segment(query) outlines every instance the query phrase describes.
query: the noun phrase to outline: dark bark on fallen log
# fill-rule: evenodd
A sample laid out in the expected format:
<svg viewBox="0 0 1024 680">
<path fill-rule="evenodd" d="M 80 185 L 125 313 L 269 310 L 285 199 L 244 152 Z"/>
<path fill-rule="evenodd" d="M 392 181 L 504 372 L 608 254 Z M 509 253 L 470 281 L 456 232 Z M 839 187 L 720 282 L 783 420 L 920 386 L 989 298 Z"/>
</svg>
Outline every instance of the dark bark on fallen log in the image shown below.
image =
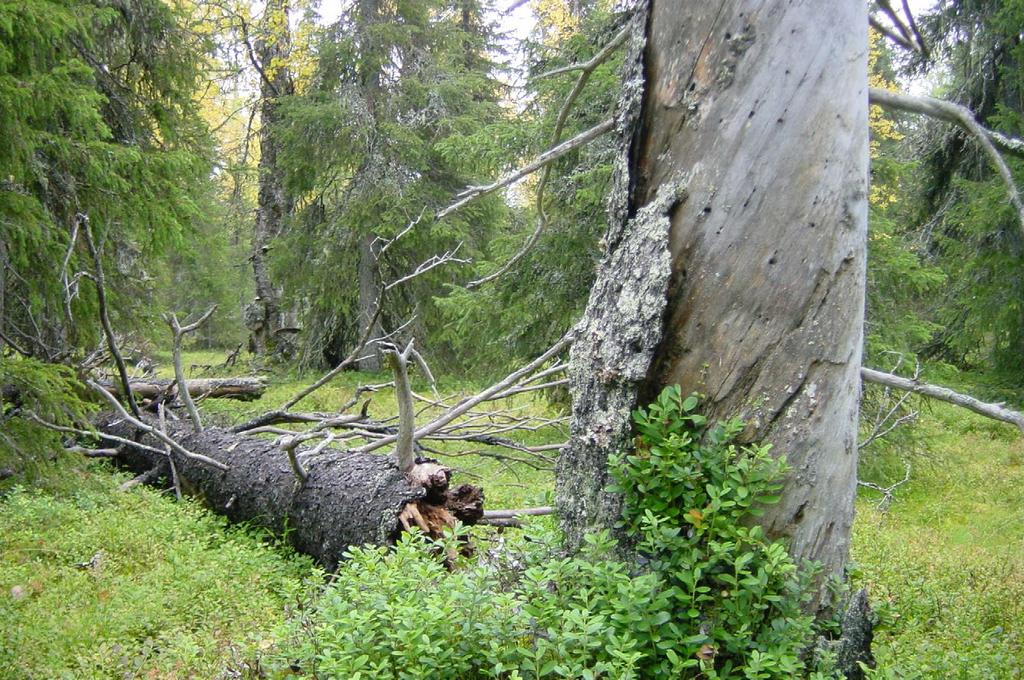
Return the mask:
<svg viewBox="0 0 1024 680">
<path fill-rule="evenodd" d="M 186 381 L 189 393 L 192 397 L 215 398 L 229 398 L 248 401 L 260 398 L 267 387 L 264 378 L 242 377 L 230 378 L 191 379 Z M 144 399 L 153 399 L 164 393 L 173 386 L 174 381 L 161 379 L 143 380 L 137 379 L 130 382 L 133 394 Z M 120 397 L 122 391 L 119 384 L 102 384 L 108 391 Z"/>
<path fill-rule="evenodd" d="M 236 434 L 212 426 L 197 434 L 188 422 L 167 423 L 168 434 L 190 450 L 210 456 L 230 467 L 223 472 L 174 453 L 173 459 L 183 487 L 202 498 L 215 511 L 235 521 L 251 521 L 286 537 L 294 548 L 311 556 L 328 569 L 334 569 L 350 546 L 393 543 L 400 530 L 399 516 L 415 510 L 412 514 L 442 525 L 427 527 L 427 533 L 439 535 L 443 528 L 458 519 L 470 525 L 482 516 L 483 490 L 466 485 L 448 490 L 446 476 L 440 489 L 437 475 L 430 476 L 435 486 L 429 490 L 414 486 L 389 456 L 353 453 L 329 449 L 301 460 L 309 479 L 301 485 L 292 472 L 285 452 L 272 441 Z M 170 474 L 167 456 L 127 446 L 120 459 L 133 470 L 144 471 L 159 465 L 168 479 Z M 137 436 L 133 427 L 122 421 L 108 420 L 97 425 L 98 432 L 128 438 Z M 146 434 L 138 441 L 157 448 L 162 443 Z M 310 447 L 295 449 L 300 459 Z"/>
</svg>

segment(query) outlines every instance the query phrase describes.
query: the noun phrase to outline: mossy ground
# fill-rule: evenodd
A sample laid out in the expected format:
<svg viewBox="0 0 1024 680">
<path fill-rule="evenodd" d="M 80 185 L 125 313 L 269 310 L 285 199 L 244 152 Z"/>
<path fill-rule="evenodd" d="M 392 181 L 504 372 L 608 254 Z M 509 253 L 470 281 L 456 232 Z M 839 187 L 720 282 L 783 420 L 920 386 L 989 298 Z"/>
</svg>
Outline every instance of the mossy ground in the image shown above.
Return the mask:
<svg viewBox="0 0 1024 680">
<path fill-rule="evenodd" d="M 314 592 L 321 577 L 306 559 L 291 553 L 261 534 L 229 527 L 193 502 L 176 503 L 171 495 L 150 489 L 116 490 L 125 477 L 104 464 L 61 455 L 47 464 L 35 490 L 5 488 L 0 505 L 0 678 L 253 677 L 262 655 L 277 643 L 272 634 Z M 885 513 L 876 507 L 876 493 L 862 491 L 852 546 L 860 582 L 868 586 L 884 620 L 875 642 L 883 677 L 1021 678 L 1024 654 L 1024 442 L 1016 430 L 940 404 L 927 410 L 917 428 L 912 478 Z M 553 474 L 484 456 L 447 457 L 463 481 L 484 485 L 489 508 L 550 503 Z M 235 421 L 281 404 L 312 376 L 274 373 L 267 394 L 258 402 L 207 401 L 203 407 L 213 420 Z M 304 410 L 330 410 L 345 402 L 359 384 L 386 382 L 387 375 L 347 373 L 299 405 Z M 893 451 L 870 460 L 870 475 L 900 478 L 903 468 Z M 542 414 L 558 413 L 542 397 L 530 394 L 503 405 Z M 394 412 L 394 398 L 384 389 L 372 395 L 370 414 L 382 418 Z M 190 352 L 184 364 L 220 364 L 224 353 Z M 440 393 L 473 392 L 478 386 L 441 381 Z M 554 429 L 529 435 L 534 443 L 557 441 L 561 434 Z M 99 568 L 78 567 L 101 552 Z"/>
<path fill-rule="evenodd" d="M 886 513 L 876 507 L 877 494 L 866 490 L 860 498 L 854 532 L 853 558 L 884 621 L 876 637 L 875 652 L 886 677 L 973 678 L 1018 678 L 1024 676 L 1024 504 L 1020 501 L 1024 483 L 1024 441 L 1016 429 L 946 405 L 931 406 L 917 429 L 918 453 L 912 456 L 912 480 L 898 489 L 895 500 Z M 879 466 L 891 468 L 891 478 L 900 479 L 904 472 L 889 453 Z"/>
</svg>

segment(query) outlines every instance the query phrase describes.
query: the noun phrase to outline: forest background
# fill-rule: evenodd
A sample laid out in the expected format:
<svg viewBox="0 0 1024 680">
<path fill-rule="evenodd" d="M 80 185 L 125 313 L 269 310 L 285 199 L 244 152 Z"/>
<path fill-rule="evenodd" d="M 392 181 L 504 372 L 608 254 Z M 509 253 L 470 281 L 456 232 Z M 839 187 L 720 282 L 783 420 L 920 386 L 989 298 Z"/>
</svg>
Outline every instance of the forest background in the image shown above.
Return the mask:
<svg viewBox="0 0 1024 680">
<path fill-rule="evenodd" d="M 96 466 L 62 454 L 62 438 L 21 415 L 23 406 L 61 423 L 91 411 L 74 367 L 105 362 L 95 271 L 105 271 L 108 320 L 136 364 L 146 357 L 166 365 L 171 342 L 162 314 L 193 318 L 218 305 L 189 347 L 195 373 L 248 371 L 271 376 L 270 398 L 341 361 L 366 330 L 373 338 L 396 329 L 415 339 L 444 388 L 477 385 L 526 363 L 556 342 L 583 312 L 601 251 L 615 143 L 602 136 L 517 184 L 436 219 L 465 187 L 483 185 L 554 145 L 607 121 L 619 98 L 620 53 L 599 63 L 576 93 L 577 78 L 550 72 L 589 60 L 615 41 L 621 27 L 608 2 L 546 0 L 490 6 L 477 0 L 355 1 L 328 8 L 301 1 L 28 0 L 0 4 L 0 378 L 0 385 L 18 386 L 17 404 L 5 397 L 0 453 L 5 498 L 4 608 L 12 617 L 25 591 L 38 598 L 57 591 L 61 571 L 23 562 L 27 542 L 48 542 L 59 566 L 85 548 L 61 543 L 59 526 L 100 521 L 79 514 L 90 504 L 132 514 L 155 532 L 200 531 L 203 544 L 235 545 L 274 581 L 253 595 L 209 594 L 210 602 L 238 602 L 241 624 L 209 653 L 155 653 L 163 634 L 183 650 L 197 641 L 156 614 L 140 634 L 83 616 L 98 644 L 24 651 L 50 632 L 47 616 L 22 621 L 19 648 L 4 647 L 0 659 L 35 669 L 102 667 L 114 644 L 129 665 L 200 668 L 250 664 L 282 636 L 267 633 L 286 619 L 284 602 L 306 599 L 305 566 L 262 548 L 251 536 L 230 534 L 190 506 L 169 511 L 148 491 L 135 502 L 116 494 Z M 894 676 L 1018 677 L 1020 672 L 1023 515 L 1015 498 L 1024 452 L 1015 430 L 870 387 L 864 390 L 861 480 L 865 482 L 855 555 L 892 631 L 881 654 Z M 872 107 L 870 220 L 865 365 L 956 387 L 986 401 L 1024 402 L 1024 237 L 1005 184 L 980 148 L 958 126 Z M 974 0 L 914 8 L 924 50 L 906 50 L 871 32 L 871 86 L 898 91 L 903 83 L 966 106 L 985 127 L 1019 139 L 1024 133 L 1024 1 Z M 528 468 L 515 473 L 483 456 L 480 470 L 507 506 L 549 501 L 551 474 Z M 386 380 L 372 344 L 341 387 Z M 184 556 L 226 580 L 231 551 Z M 556 387 L 532 407 L 558 415 L 566 397 Z M 529 32 L 511 37 L 509 15 L 535 17 Z M 111 527 L 95 526 L 110 547 L 128 541 Z M 259 410 L 209 407 L 227 421 Z M 240 347 L 246 356 L 230 369 L 216 367 Z M 146 600 L 163 580 L 156 574 L 136 596 Z M 1005 155 L 1014 178 L 1024 173 L 1019 156 Z M 389 286 L 438 257 L 408 284 Z"/>
</svg>

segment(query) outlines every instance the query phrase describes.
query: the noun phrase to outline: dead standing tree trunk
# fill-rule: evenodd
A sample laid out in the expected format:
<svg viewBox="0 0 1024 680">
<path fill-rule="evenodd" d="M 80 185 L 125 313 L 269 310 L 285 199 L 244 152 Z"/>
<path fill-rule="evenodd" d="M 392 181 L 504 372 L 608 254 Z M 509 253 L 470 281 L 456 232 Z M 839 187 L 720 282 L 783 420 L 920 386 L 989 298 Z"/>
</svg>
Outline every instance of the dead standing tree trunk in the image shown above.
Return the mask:
<svg viewBox="0 0 1024 680">
<path fill-rule="evenodd" d="M 264 16 L 262 35 L 255 48 L 249 46 L 251 58 L 261 77 L 259 108 L 260 114 L 260 158 L 259 163 L 257 208 L 251 259 L 254 275 L 256 298 L 246 309 L 245 322 L 250 331 L 250 349 L 261 356 L 275 348 L 278 330 L 282 327 L 281 295 L 270 274 L 268 257 L 273 241 L 282 233 L 284 222 L 292 210 L 292 203 L 284 184 L 283 171 L 278 164 L 278 144 L 273 136 L 273 127 L 279 118 L 279 98 L 291 94 L 293 87 L 290 75 L 283 61 L 287 58 L 290 48 L 287 0 L 271 0 L 267 5 Z"/>
<path fill-rule="evenodd" d="M 835 1 L 683 3 L 653 0 L 649 19 L 636 18 L 619 125 L 626 141 L 612 201 L 608 248 L 573 348 L 570 377 L 574 398 L 571 443 L 559 462 L 558 505 L 570 546 L 578 546 L 587 528 L 613 525 L 621 510 L 615 497 L 607 493 L 607 456 L 629 446 L 630 410 L 668 383 L 705 394 L 710 418 L 740 416 L 748 423 L 743 439 L 768 441 L 792 466 L 780 504 L 770 507 L 762 520 L 772 536 L 788 535 L 795 557 L 821 561 L 828 573 L 840 574 L 846 562 L 856 485 L 856 440 L 863 313 L 867 201 L 867 17 L 864 3 Z"/>
</svg>

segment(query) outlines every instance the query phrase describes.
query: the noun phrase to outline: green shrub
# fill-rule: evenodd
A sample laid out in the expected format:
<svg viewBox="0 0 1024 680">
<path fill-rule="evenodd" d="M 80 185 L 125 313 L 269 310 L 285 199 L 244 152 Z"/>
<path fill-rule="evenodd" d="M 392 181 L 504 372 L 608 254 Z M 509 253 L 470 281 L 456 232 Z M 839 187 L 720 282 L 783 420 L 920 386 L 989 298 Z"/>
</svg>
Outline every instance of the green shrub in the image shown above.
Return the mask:
<svg viewBox="0 0 1024 680">
<path fill-rule="evenodd" d="M 620 552 L 607 533 L 588 536 L 584 553 L 574 558 L 558 557 L 558 536 L 551 530 L 527 537 L 519 544 L 448 572 L 419 534 L 405 535 L 394 549 L 354 549 L 315 607 L 288 625 L 276 660 L 280 666 L 297 665 L 306 673 L 331 678 L 643 678 L 652 677 L 787 678 L 807 672 L 800 656 L 813 637 L 812 618 L 800 612 L 810 570 L 799 570 L 780 542 L 767 542 L 760 528 L 747 525 L 761 504 L 773 502 L 785 463 L 771 458 L 766 447 L 739 447 L 732 442 L 742 427 L 736 420 L 708 427 L 695 397 L 681 398 L 679 387 L 667 389 L 649 409 L 636 412 L 637 450 L 611 460 L 617 489 L 627 502 L 622 528 L 639 557 L 637 565 L 617 558 Z"/>
</svg>

